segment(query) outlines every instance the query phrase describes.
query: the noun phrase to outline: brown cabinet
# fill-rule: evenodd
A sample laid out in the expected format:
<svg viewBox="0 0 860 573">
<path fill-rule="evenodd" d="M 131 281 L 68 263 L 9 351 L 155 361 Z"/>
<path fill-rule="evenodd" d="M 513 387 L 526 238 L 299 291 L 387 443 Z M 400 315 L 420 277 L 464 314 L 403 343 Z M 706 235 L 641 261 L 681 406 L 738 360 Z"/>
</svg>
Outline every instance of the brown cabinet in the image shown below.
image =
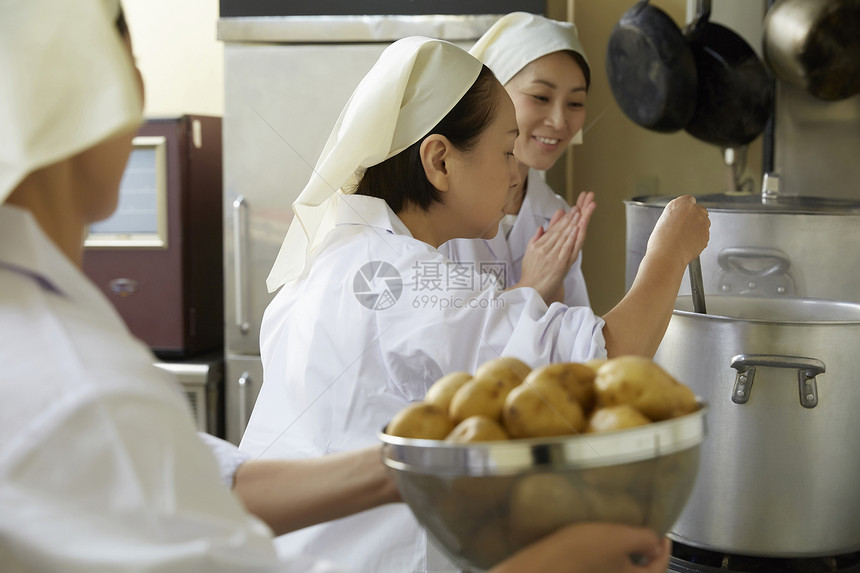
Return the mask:
<svg viewBox="0 0 860 573">
<path fill-rule="evenodd" d="M 222 177 L 221 118 L 186 115 L 181 117 L 149 120 L 140 128 L 121 184 L 118 208 L 112 217 L 90 227 L 85 241 L 84 270 L 115 306 L 131 331 L 163 358 L 180 358 L 223 348 Z"/>
</svg>

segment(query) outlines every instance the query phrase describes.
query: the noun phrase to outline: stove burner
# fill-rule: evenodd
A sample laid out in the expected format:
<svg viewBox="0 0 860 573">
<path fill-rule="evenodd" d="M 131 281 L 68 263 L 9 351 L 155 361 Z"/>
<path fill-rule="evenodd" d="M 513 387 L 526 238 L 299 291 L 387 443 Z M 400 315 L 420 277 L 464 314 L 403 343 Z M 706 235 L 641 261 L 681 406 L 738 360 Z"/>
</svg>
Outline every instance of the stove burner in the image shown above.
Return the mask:
<svg viewBox="0 0 860 573">
<path fill-rule="evenodd" d="M 672 556 L 670 560 L 668 571 L 679 573 L 860 573 L 860 552 L 835 556 L 807 558 L 778 558 L 737 555 L 731 555 L 673 542 Z"/>
</svg>

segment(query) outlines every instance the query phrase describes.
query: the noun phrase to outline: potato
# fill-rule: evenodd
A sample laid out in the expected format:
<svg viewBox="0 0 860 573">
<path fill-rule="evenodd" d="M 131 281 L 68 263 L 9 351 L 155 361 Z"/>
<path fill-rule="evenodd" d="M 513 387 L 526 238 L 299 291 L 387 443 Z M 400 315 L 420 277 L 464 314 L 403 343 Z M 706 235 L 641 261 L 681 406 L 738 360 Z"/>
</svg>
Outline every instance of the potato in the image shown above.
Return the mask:
<svg viewBox="0 0 860 573">
<path fill-rule="evenodd" d="M 653 421 L 663 420 L 693 412 L 698 408 L 695 395 L 689 388 L 677 381 L 651 360 L 645 357 L 629 355 L 610 359 L 598 369 L 595 385 L 599 404 L 603 406 L 614 406 L 628 403 Z"/>
<path fill-rule="evenodd" d="M 480 478 L 466 477 L 454 478 L 450 485 L 450 492 L 457 495 L 463 504 L 468 504 L 474 506 L 476 511 L 493 512 L 497 515 L 506 512 L 511 489 L 519 479 L 514 476 L 485 476 Z"/>
<path fill-rule="evenodd" d="M 512 539 L 518 545 L 530 543 L 554 531 L 562 526 L 587 519 L 589 510 L 587 502 L 581 492 L 576 488 L 561 474 L 541 473 L 524 477 L 517 483 L 512 492 L 510 511 L 510 523 Z"/>
<path fill-rule="evenodd" d="M 490 569 L 510 555 L 511 550 L 507 525 L 503 520 L 494 520 L 481 526 L 471 539 L 471 545 L 464 548 L 463 553 L 470 561 L 485 569 Z"/>
<path fill-rule="evenodd" d="M 495 441 L 500 441 L 509 439 L 508 434 L 498 422 L 486 416 L 477 415 L 467 418 L 458 424 L 446 438 L 448 442 L 462 443 Z"/>
<path fill-rule="evenodd" d="M 598 488 L 587 488 L 583 493 L 589 507 L 589 520 L 596 521 L 617 523 L 635 526 L 643 526 L 645 520 L 642 505 L 631 495 L 623 491 L 605 491 Z"/>
<path fill-rule="evenodd" d="M 435 405 L 422 402 L 417 402 L 408 405 L 399 411 L 392 419 L 385 430 L 387 434 L 406 438 L 442 440 L 446 438 L 454 428 L 453 422 L 448 418 L 447 413 Z"/>
<path fill-rule="evenodd" d="M 640 412 L 628 404 L 622 404 L 617 406 L 599 408 L 593 411 L 588 421 L 588 425 L 586 431 L 590 433 L 597 432 L 603 432 L 635 427 L 645 425 L 652 422 Z"/>
<path fill-rule="evenodd" d="M 457 424 L 472 416 L 482 415 L 498 422 L 501 421 L 502 411 L 506 397 L 511 390 L 520 383 L 510 376 L 506 377 L 477 377 L 465 383 L 456 392 L 452 398 L 448 413 L 452 421 Z"/>
<path fill-rule="evenodd" d="M 509 394 L 505 402 L 503 413 L 504 426 L 512 438 L 527 438 L 564 435 L 581 432 L 585 429 L 586 422 L 583 410 L 573 393 L 568 391 L 554 380 L 536 380 L 531 384 L 523 384 L 513 389 Z"/>
<path fill-rule="evenodd" d="M 655 470 L 654 461 L 649 459 L 642 461 L 584 469 L 580 472 L 579 476 L 583 483 L 599 488 L 603 491 L 608 490 L 616 490 L 620 491 L 627 490 L 635 491 L 634 489 L 642 480 L 642 476 L 652 475 Z"/>
<path fill-rule="evenodd" d="M 547 381 L 558 384 L 568 391 L 572 393 L 585 411 L 590 411 L 594 404 L 595 396 L 594 380 L 596 376 L 596 371 L 584 364 L 576 363 L 554 363 L 537 368 L 531 371 L 524 382 L 528 385 L 533 385 L 539 381 Z"/>
<path fill-rule="evenodd" d="M 531 367 L 519 359 L 512 357 L 500 357 L 500 358 L 487 361 L 480 365 L 475 373 L 475 378 L 496 378 L 501 379 L 513 386 L 520 384 L 528 375 L 531 371 Z"/>
<path fill-rule="evenodd" d="M 443 411 L 448 411 L 452 397 L 461 386 L 466 382 L 472 379 L 472 375 L 466 372 L 454 372 L 439 379 L 430 387 L 425 396 L 424 401 L 439 406 Z"/>
<path fill-rule="evenodd" d="M 447 492 L 435 499 L 432 511 L 438 515 L 438 521 L 452 534 L 460 538 L 465 538 L 473 534 L 483 519 L 486 512 L 485 507 L 465 502 L 461 495 Z"/>
</svg>

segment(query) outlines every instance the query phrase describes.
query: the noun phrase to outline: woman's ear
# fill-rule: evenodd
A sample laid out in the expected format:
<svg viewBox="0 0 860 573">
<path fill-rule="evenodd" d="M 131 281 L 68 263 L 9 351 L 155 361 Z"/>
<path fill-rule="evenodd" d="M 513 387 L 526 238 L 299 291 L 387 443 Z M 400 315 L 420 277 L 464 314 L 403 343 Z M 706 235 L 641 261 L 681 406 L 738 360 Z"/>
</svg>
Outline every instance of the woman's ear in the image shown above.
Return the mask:
<svg viewBox="0 0 860 573">
<path fill-rule="evenodd" d="M 431 185 L 440 191 L 447 191 L 449 186 L 449 179 L 450 175 L 448 167 L 446 163 L 450 158 L 451 145 L 447 138 L 439 134 L 431 134 L 422 141 L 419 149 L 419 153 L 423 168 L 426 176 Z"/>
</svg>

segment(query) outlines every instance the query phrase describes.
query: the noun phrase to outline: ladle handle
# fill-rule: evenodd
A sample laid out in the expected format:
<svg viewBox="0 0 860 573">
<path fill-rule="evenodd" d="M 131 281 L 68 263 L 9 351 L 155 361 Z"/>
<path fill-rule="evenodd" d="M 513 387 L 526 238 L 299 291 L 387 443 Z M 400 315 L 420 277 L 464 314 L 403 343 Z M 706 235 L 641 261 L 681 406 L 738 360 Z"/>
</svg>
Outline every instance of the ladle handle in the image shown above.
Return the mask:
<svg viewBox="0 0 860 573">
<path fill-rule="evenodd" d="M 693 306 L 695 313 L 707 314 L 704 295 L 704 290 L 700 259 L 698 256 L 690 262 L 688 266 L 688 270 L 690 278 Z"/>
</svg>

